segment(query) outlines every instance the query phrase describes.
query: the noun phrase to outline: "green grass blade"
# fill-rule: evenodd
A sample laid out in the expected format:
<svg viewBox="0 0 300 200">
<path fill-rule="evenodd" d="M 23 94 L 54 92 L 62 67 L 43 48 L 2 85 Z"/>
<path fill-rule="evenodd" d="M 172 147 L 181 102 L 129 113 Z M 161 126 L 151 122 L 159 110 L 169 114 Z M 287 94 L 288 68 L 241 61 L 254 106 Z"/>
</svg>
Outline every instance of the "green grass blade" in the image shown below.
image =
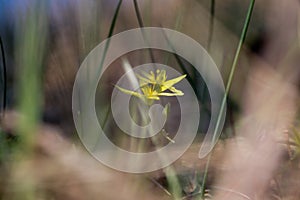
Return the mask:
<svg viewBox="0 0 300 200">
<path fill-rule="evenodd" d="M 110 44 L 110 38 L 113 34 L 114 29 L 115 27 L 119 12 L 122 2 L 122 0 L 120 0 L 118 3 L 117 7 L 112 20 L 108 35 L 108 40 L 105 46 L 105 49 L 103 54 L 102 57 L 99 69 L 100 72 L 102 69 L 103 65 L 107 52 L 108 49 Z"/>
<path fill-rule="evenodd" d="M 210 52 L 212 39 L 213 38 L 214 26 L 215 10 L 215 0 L 211 0 L 210 11 L 210 15 L 209 30 L 208 41 L 207 46 L 208 52 Z"/>
<path fill-rule="evenodd" d="M 2 60 L 3 74 L 3 89 L 2 110 L 2 116 L 0 117 L 4 118 L 6 106 L 7 87 L 7 77 L 6 62 L 5 58 L 4 47 L 3 42 L 1 36 L 0 37 L 0 42 L 1 56 Z"/>
<path fill-rule="evenodd" d="M 138 5 L 137 0 L 133 0 L 135 11 L 139 25 L 142 29 L 144 26 L 144 24 L 140 13 Z"/>
<path fill-rule="evenodd" d="M 110 44 L 110 39 L 113 34 L 116 23 L 120 9 L 120 8 L 122 4 L 122 0 L 120 0 L 118 3 L 117 7 L 114 14 L 111 24 L 108 35 L 108 39 L 106 45 L 105 43 L 105 47 L 104 52 L 102 56 L 100 65 L 98 71 L 98 73 L 99 75 L 102 69 L 105 58 L 107 54 L 108 49 Z M 107 112 L 105 113 L 105 117 L 101 127 L 102 127 L 103 131 L 104 130 L 111 115 L 110 109 L 107 109 Z M 98 136 L 97 141 L 94 147 L 95 148 L 96 148 L 99 142 L 100 136 L 99 138 Z M 91 97 L 91 94 L 90 95 Z"/>
<path fill-rule="evenodd" d="M 134 6 L 135 11 L 138 22 L 140 28 L 144 28 L 144 24 L 140 13 L 139 8 L 137 1 L 138 0 L 133 0 Z M 153 64 L 154 62 L 155 64 L 155 60 L 154 55 L 152 49 L 149 49 L 149 52 L 150 58 Z"/>
<path fill-rule="evenodd" d="M 20 117 L 17 122 L 17 133 L 19 141 L 13 152 L 13 162 L 12 167 L 13 175 L 18 169 L 19 165 L 33 156 L 37 135 L 42 113 L 42 107 L 43 97 L 42 86 L 43 84 L 42 79 L 43 65 L 45 61 L 47 38 L 48 40 L 48 22 L 46 14 L 46 4 L 42 1 L 33 1 L 34 3 L 24 12 L 24 16 L 18 19 L 17 23 L 19 24 L 16 34 L 16 50 L 17 68 L 16 73 L 17 81 L 16 85 L 17 103 L 17 110 L 20 115 Z M 13 182 L 11 186 L 15 192 L 12 199 L 16 199 L 29 200 L 36 199 L 36 184 L 34 178 L 29 173 L 16 183 Z"/>
<path fill-rule="evenodd" d="M 42 72 L 46 50 L 47 34 L 48 30 L 47 26 L 46 9 L 46 4 L 35 0 L 35 4 L 30 8 L 28 10 L 24 19 L 20 19 L 20 29 L 17 33 L 17 48 L 16 46 L 17 63 L 18 67 L 16 72 L 17 74 L 17 98 L 18 111 L 22 116 L 18 125 L 18 132 L 22 141 L 22 154 L 28 150 L 30 153 L 31 146 L 35 138 L 34 134 L 36 130 L 41 117 L 42 95 Z"/>
<path fill-rule="evenodd" d="M 231 87 L 235 71 L 242 47 L 246 38 L 247 33 L 249 26 L 255 3 L 255 0 L 251 0 L 246 17 L 242 32 L 240 38 L 239 42 L 234 58 L 232 66 L 230 72 L 224 96 L 222 102 L 218 117 L 218 118 L 215 130 L 213 137 L 213 141 L 212 141 L 214 144 L 217 138 L 218 140 L 216 132 L 217 131 L 219 127 L 222 114 L 226 105 L 226 100 Z M 206 166 L 204 175 L 203 179 L 202 190 L 202 196 L 204 193 L 207 176 L 208 169 L 210 164 L 212 154 L 209 154 L 208 160 Z"/>
</svg>

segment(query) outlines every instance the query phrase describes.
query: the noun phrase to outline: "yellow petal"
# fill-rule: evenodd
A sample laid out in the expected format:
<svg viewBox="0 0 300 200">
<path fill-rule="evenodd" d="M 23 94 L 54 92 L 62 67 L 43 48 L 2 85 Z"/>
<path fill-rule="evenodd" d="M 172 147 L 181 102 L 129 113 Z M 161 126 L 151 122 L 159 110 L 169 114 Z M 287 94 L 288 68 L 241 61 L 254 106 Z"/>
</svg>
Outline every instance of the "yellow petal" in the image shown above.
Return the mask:
<svg viewBox="0 0 300 200">
<path fill-rule="evenodd" d="M 155 75 L 153 71 L 150 71 L 150 73 L 142 72 L 142 75 L 152 83 L 155 83 L 156 79 L 155 80 Z"/>
<path fill-rule="evenodd" d="M 140 94 L 140 93 L 125 89 L 120 87 L 116 85 L 115 87 L 116 87 L 122 92 L 126 94 L 127 94 L 138 97 L 138 98 L 142 98 L 143 100 L 144 96 L 145 95 Z"/>
<path fill-rule="evenodd" d="M 185 94 L 183 93 L 159 93 L 158 96 L 182 96 Z"/>
<path fill-rule="evenodd" d="M 147 78 L 143 77 L 138 74 L 136 74 L 136 76 L 139 80 L 140 84 L 140 86 L 142 86 L 146 85 L 150 83 L 150 84 L 154 84 L 156 82 L 154 81 L 153 81 Z"/>
<path fill-rule="evenodd" d="M 162 71 L 157 70 L 158 74 L 157 72 L 156 83 L 159 84 L 163 84 L 166 80 L 167 76 L 166 78 L 166 71 L 164 70 L 160 70 Z"/>
<path fill-rule="evenodd" d="M 149 96 L 152 95 L 152 91 L 153 92 L 150 86 L 149 88 L 149 85 L 146 85 L 142 87 L 141 88 L 141 89 L 143 93 L 145 96 Z"/>
<path fill-rule="evenodd" d="M 170 87 L 169 90 L 174 93 L 179 95 L 183 95 L 183 92 L 182 91 L 177 89 L 174 87 Z"/>
<path fill-rule="evenodd" d="M 180 76 L 178 77 L 164 82 L 162 86 L 161 91 L 164 91 L 170 88 L 175 84 L 179 82 L 187 76 L 185 75 Z"/>
<path fill-rule="evenodd" d="M 157 96 L 147 96 L 147 99 L 159 100 L 161 99 Z"/>
</svg>

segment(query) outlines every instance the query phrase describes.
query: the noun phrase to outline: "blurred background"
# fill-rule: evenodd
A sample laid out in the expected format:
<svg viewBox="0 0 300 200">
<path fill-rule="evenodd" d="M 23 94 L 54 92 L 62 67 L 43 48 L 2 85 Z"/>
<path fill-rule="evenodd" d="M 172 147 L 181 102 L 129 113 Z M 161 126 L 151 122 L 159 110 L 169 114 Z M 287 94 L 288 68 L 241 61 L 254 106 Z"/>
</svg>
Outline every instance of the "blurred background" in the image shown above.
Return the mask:
<svg viewBox="0 0 300 200">
<path fill-rule="evenodd" d="M 180 199 L 299 199 L 300 173 L 300 126 L 299 122 L 300 56 L 300 1 L 262 0 L 251 1 L 227 0 L 166 0 L 162 1 L 144 0 L 0 0 L 0 35 L 1 39 L 0 72 L 0 104 L 1 108 L 0 141 L 0 199 Z M 214 152 L 204 159 L 198 159 L 198 152 L 209 123 L 211 114 L 211 103 L 207 88 L 201 76 L 188 61 L 167 52 L 156 50 L 144 50 L 131 52 L 118 59 L 107 69 L 99 82 L 96 97 L 96 107 L 100 123 L 104 125 L 110 139 L 127 149 L 131 140 L 121 135 L 110 114 L 110 98 L 115 83 L 125 73 L 122 67 L 125 57 L 133 67 L 154 61 L 173 67 L 183 74 L 187 74 L 187 79 L 196 93 L 201 109 L 201 119 L 197 137 L 194 143 L 180 159 L 170 167 L 149 174 L 135 175 L 118 172 L 106 167 L 91 157 L 80 142 L 77 135 L 72 115 L 72 91 L 77 71 L 89 52 L 105 39 L 120 32 L 139 27 L 162 27 L 179 31 L 189 36 L 201 44 L 213 59 L 220 71 L 225 85 L 228 89 L 226 123 Z M 169 136 L 174 137 L 176 121 L 170 121 Z M 179 112 L 175 101 L 172 112 Z"/>
</svg>

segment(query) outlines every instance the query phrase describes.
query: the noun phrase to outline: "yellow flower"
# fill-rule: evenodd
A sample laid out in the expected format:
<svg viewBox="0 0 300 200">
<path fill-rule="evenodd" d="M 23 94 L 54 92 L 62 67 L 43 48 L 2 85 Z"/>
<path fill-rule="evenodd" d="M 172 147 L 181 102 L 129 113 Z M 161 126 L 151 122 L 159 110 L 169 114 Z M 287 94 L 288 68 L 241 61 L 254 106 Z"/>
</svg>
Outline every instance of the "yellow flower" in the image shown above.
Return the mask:
<svg viewBox="0 0 300 200">
<path fill-rule="evenodd" d="M 183 75 L 173 79 L 169 80 L 167 80 L 166 71 L 164 70 L 156 70 L 156 74 L 152 71 L 149 72 L 151 73 L 145 73 L 145 72 L 141 75 L 136 74 L 136 75 L 139 80 L 139 85 L 142 93 L 137 92 L 125 89 L 118 86 L 116 86 L 119 90 L 127 94 L 135 96 L 141 99 L 145 102 L 149 104 L 151 104 L 153 100 L 159 100 L 161 95 L 162 96 L 181 96 L 185 94 L 181 91 L 176 89 L 173 85 L 174 85 L 179 82 L 187 76 Z"/>
</svg>

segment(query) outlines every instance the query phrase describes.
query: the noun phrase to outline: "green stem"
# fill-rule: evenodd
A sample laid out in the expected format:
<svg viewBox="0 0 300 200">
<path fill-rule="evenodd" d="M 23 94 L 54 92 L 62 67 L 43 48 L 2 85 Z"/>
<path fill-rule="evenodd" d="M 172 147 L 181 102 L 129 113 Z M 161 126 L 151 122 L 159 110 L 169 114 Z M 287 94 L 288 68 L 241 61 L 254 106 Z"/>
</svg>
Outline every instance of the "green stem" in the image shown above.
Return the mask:
<svg viewBox="0 0 300 200">
<path fill-rule="evenodd" d="M 25 172 L 17 182 L 12 181 L 18 174 L 17 172 L 23 164 L 27 163 L 33 155 L 40 120 L 41 120 L 43 96 L 42 95 L 42 79 L 41 77 L 47 49 L 45 48 L 48 41 L 48 22 L 46 13 L 47 5 L 42 1 L 34 0 L 36 1 L 32 1 L 32 6 L 27 9 L 23 16 L 16 21 L 18 29 L 16 31 L 16 42 L 15 44 L 17 64 L 16 77 L 17 82 L 16 84 L 17 104 L 17 110 L 20 116 L 17 121 L 16 132 L 18 136 L 18 141 L 17 146 L 12 149 L 13 150 L 11 170 L 12 185 L 11 184 L 12 191 L 18 191 L 12 194 L 13 195 L 11 199 L 16 199 L 29 200 L 36 199 L 36 188 L 37 184 L 31 173 L 27 174 Z"/>
<path fill-rule="evenodd" d="M 4 49 L 4 47 L 1 36 L 0 37 L 0 41 L 1 55 L 3 63 L 3 93 L 2 110 L 2 116 L 3 120 L 5 116 L 6 103 L 7 87 L 7 80 L 6 65 Z"/>
<path fill-rule="evenodd" d="M 116 24 L 116 22 L 119 12 L 122 2 L 122 0 L 119 0 L 119 2 L 118 4 L 112 20 L 108 35 L 108 39 L 105 45 L 105 47 L 104 52 L 102 56 L 101 61 L 97 75 L 98 74 L 100 74 L 100 72 L 102 69 L 105 58 L 110 44 L 110 38 L 113 34 L 114 29 Z M 110 109 L 108 109 L 106 114 L 105 117 L 103 124 L 103 131 L 105 127 L 105 126 L 107 123 L 108 117 L 109 119 L 111 112 L 110 114 Z M 94 148 L 96 147 L 99 141 L 100 137 L 98 137 L 96 144 Z M 91 95 L 90 93 L 90 97 L 91 99 Z"/>
<path fill-rule="evenodd" d="M 144 26 L 143 21 L 141 17 L 141 13 L 140 15 L 138 4 L 136 0 L 133 0 L 135 11 L 139 25 L 142 29 Z"/>
<path fill-rule="evenodd" d="M 212 39 L 213 35 L 214 25 L 215 7 L 215 0 L 211 0 L 210 11 L 210 17 L 209 30 L 208 43 L 207 47 L 208 51 L 210 51 Z"/>
<path fill-rule="evenodd" d="M 137 17 L 138 23 L 140 28 L 144 28 L 144 24 L 140 13 L 139 8 L 137 1 L 138 0 L 133 0 L 135 12 Z M 152 49 L 149 49 L 149 53 L 150 57 L 152 63 L 155 63 L 154 55 Z M 143 34 L 143 31 L 142 32 Z"/>
<path fill-rule="evenodd" d="M 234 58 L 232 66 L 230 72 L 224 96 L 222 102 L 215 129 L 212 141 L 214 144 L 217 138 L 218 139 L 216 133 L 219 127 L 221 119 L 222 114 L 226 105 L 226 100 L 232 84 L 233 79 L 240 53 L 246 37 L 249 26 L 249 25 L 253 11 L 255 0 L 251 0 L 248 10 L 244 25 L 239 42 Z M 202 196 L 204 195 L 205 185 L 206 182 L 208 169 L 210 164 L 211 158 L 212 153 L 210 153 L 207 162 L 203 179 L 202 188 Z"/>
<path fill-rule="evenodd" d="M 106 43 L 104 52 L 101 60 L 100 67 L 99 69 L 102 70 L 103 65 L 107 52 L 108 48 L 110 44 L 110 37 L 112 36 L 116 23 L 116 22 L 119 12 L 122 2 L 122 0 L 120 0 L 118 4 L 115 12 L 113 18 L 109 31 L 108 38 L 107 36 L 108 40 L 107 43 Z"/>
<path fill-rule="evenodd" d="M 110 43 L 110 39 L 113 33 L 115 26 L 116 22 L 119 12 L 122 2 L 122 0 L 120 0 L 118 4 L 115 12 L 113 18 L 109 31 L 106 44 L 105 45 L 103 54 L 101 60 L 99 68 L 97 72 L 98 76 L 99 75 L 102 69 L 106 55 L 107 55 L 107 53 Z M 90 91 L 89 98 L 90 96 L 89 100 L 91 97 L 91 93 Z"/>
</svg>

